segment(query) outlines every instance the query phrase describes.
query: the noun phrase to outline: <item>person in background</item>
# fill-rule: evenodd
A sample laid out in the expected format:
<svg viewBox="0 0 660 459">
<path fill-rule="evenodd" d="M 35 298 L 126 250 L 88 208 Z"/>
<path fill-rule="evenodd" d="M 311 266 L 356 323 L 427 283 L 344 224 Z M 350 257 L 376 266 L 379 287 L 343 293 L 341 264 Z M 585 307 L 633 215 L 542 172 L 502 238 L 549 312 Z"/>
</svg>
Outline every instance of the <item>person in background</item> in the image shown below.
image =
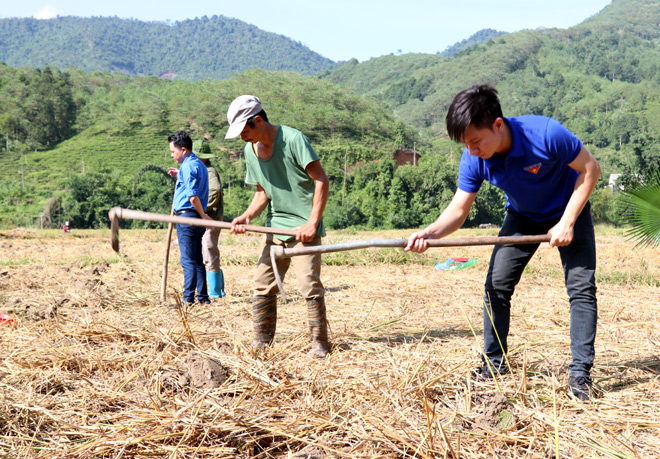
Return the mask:
<svg viewBox="0 0 660 459">
<path fill-rule="evenodd" d="M 496 91 L 493 87 L 482 84 L 458 93 L 449 108 L 446 120 L 449 137 L 466 145 L 459 165 L 458 188 L 451 202 L 434 223 L 410 236 L 405 250 L 422 253 L 428 248 L 427 239 L 445 237 L 458 229 L 465 221 L 484 179 L 505 191 L 507 212 L 499 236 L 550 234 L 550 246 L 558 248 L 564 271 L 565 283 L 570 303 L 570 332 L 572 361 L 569 365 L 568 385 L 571 394 L 580 400 L 590 400 L 595 394 L 590 373 L 595 355 L 594 346 L 597 322 L 597 307 L 595 273 L 596 253 L 594 230 L 588 201 L 600 175 L 599 163 L 578 138 L 556 120 L 541 116 L 504 117 Z M 507 358 L 511 300 L 516 285 L 539 244 L 518 245 L 509 244 L 496 246 L 492 253 L 485 285 L 483 320 L 484 349 L 482 356 L 483 365 L 474 373 L 477 379 L 486 380 L 509 371 Z"/>
<path fill-rule="evenodd" d="M 202 251 L 207 277 L 208 293 L 210 298 L 223 298 L 226 294 L 224 290 L 225 286 L 223 271 L 220 267 L 220 254 L 218 246 L 218 241 L 221 228 L 207 228 L 202 239 Z M 209 183 L 209 187 L 208 202 L 206 210 L 206 214 L 212 219 L 218 221 L 222 221 L 223 213 L 223 194 L 222 187 L 218 171 L 212 164 L 210 160 L 216 156 L 211 153 L 211 149 L 209 143 L 205 139 L 193 143 L 193 150 L 198 158 L 204 163 L 207 168 Z"/>
<path fill-rule="evenodd" d="M 169 147 L 172 157 L 180 166 L 177 176 L 173 209 L 176 216 L 194 219 L 211 219 L 205 212 L 208 200 L 209 184 L 207 168 L 196 156 L 192 150 L 192 141 L 186 131 L 176 131 L 168 137 Z M 204 227 L 181 224 L 176 225 L 181 264 L 184 274 L 184 283 L 183 300 L 189 307 L 195 303 L 195 293 L 197 290 L 197 298 L 200 303 L 210 303 L 207 288 L 206 275 L 202 253 L 202 238 L 205 231 Z"/>
<path fill-rule="evenodd" d="M 296 236 L 268 235 L 256 268 L 255 277 L 255 295 L 252 309 L 254 338 L 253 346 L 259 348 L 270 344 L 274 339 L 277 315 L 277 285 L 273 269 L 277 269 L 283 277 L 292 262 L 296 272 L 299 291 L 306 301 L 312 345 L 308 356 L 316 358 L 325 358 L 329 352 L 324 288 L 320 278 L 321 254 L 278 259 L 276 268 L 271 265 L 270 250 L 273 245 L 288 247 L 318 245 L 325 233 L 322 217 L 328 199 L 329 181 L 317 155 L 305 135 L 291 127 L 271 124 L 257 97 L 243 94 L 230 104 L 227 115 L 229 127 L 225 138 L 233 138 L 239 135 L 246 144 L 244 150 L 247 170 L 245 182 L 256 187 L 255 195 L 245 212 L 232 221 L 231 233 L 245 233 L 245 226 L 267 208 L 266 226 L 285 229 L 296 229 Z"/>
<path fill-rule="evenodd" d="M 70 225 L 69 226 L 69 221 L 66 221 L 63 226 L 63 231 L 64 233 L 68 233 L 71 232 Z"/>
</svg>

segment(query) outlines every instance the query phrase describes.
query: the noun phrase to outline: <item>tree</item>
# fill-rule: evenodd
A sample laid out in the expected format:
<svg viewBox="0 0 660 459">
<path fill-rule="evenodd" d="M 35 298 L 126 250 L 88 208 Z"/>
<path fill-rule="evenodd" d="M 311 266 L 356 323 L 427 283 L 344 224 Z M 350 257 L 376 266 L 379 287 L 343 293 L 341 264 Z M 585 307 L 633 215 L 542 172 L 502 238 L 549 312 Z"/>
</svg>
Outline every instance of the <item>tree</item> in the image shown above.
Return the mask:
<svg viewBox="0 0 660 459">
<path fill-rule="evenodd" d="M 85 228 L 95 228 L 109 225 L 108 211 L 113 207 L 118 206 L 126 207 L 124 199 L 129 195 L 122 181 L 122 174 L 118 171 L 103 170 L 98 172 L 82 175 L 75 175 L 71 177 L 67 194 L 64 198 L 63 214 L 71 223 L 72 227 Z"/>
<path fill-rule="evenodd" d="M 410 199 L 402 181 L 397 175 L 391 181 L 388 199 L 388 209 L 387 220 L 390 225 L 395 228 L 411 228 L 417 226 L 419 219 L 418 212 L 410 206 Z"/>
<path fill-rule="evenodd" d="M 164 168 L 152 165 L 146 165 L 139 170 L 134 177 L 129 200 L 129 207 L 132 209 L 165 214 L 169 213 L 172 206 L 175 184 L 175 180 L 171 177 Z M 156 228 L 162 225 L 156 222 L 134 221 L 132 227 L 149 228 Z"/>
</svg>

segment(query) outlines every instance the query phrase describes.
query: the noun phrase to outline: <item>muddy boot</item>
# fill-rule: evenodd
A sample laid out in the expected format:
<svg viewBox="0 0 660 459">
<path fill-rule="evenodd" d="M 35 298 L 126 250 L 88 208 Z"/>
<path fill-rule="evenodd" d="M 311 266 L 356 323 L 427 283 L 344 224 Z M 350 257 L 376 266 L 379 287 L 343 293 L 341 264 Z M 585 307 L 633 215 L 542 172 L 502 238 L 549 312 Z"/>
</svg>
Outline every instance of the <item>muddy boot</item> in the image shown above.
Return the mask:
<svg viewBox="0 0 660 459">
<path fill-rule="evenodd" d="M 253 337 L 252 346 L 261 349 L 272 344 L 276 328 L 277 308 L 277 296 L 258 296 L 254 298 L 252 307 L 253 323 Z"/>
<path fill-rule="evenodd" d="M 309 357 L 320 358 L 324 358 L 329 354 L 329 349 L 326 314 L 326 310 L 324 298 L 320 298 L 321 299 L 308 300 L 307 305 L 309 324 L 312 343 L 310 352 L 308 354 Z"/>
</svg>

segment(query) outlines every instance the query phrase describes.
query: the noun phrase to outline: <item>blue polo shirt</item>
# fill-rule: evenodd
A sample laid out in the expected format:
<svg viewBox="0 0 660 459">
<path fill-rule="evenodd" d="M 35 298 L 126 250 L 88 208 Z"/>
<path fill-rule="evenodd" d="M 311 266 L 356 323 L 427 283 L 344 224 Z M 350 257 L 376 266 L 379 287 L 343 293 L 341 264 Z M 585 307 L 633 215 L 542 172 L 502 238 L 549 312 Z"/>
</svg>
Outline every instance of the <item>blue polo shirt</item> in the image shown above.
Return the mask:
<svg viewBox="0 0 660 459">
<path fill-rule="evenodd" d="M 503 190 L 507 199 L 506 209 L 513 211 L 536 221 L 541 221 L 562 216 L 574 189 L 575 183 L 579 173 L 568 166 L 578 155 L 582 148 L 582 142 L 558 121 L 543 116 L 528 115 L 519 117 L 505 118 L 512 132 L 512 149 L 507 155 L 495 155 L 489 159 L 485 160 L 470 155 L 468 149 L 464 150 L 459 167 L 458 188 L 469 193 L 477 192 L 484 180 Z"/>
<path fill-rule="evenodd" d="M 209 187 L 208 172 L 204 163 L 192 152 L 184 158 L 177 176 L 176 188 L 175 189 L 174 208 L 175 212 L 187 209 L 195 210 L 189 198 L 196 195 L 200 200 L 203 208 L 206 211 L 208 200 L 208 193 Z"/>
</svg>

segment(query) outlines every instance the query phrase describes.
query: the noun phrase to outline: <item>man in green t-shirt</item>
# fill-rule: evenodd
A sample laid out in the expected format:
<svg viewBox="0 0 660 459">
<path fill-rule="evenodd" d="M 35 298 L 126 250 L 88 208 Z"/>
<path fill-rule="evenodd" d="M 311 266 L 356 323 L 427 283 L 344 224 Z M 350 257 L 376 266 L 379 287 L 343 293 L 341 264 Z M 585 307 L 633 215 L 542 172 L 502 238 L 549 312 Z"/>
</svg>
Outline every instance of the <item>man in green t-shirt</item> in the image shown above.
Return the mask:
<svg viewBox="0 0 660 459">
<path fill-rule="evenodd" d="M 267 226 L 286 229 L 295 229 L 296 237 L 268 235 L 256 268 L 253 310 L 254 346 L 260 347 L 271 344 L 275 335 L 277 312 L 277 285 L 270 257 L 270 249 L 274 244 L 287 247 L 319 245 L 325 233 L 322 217 L 328 198 L 329 181 L 317 155 L 307 139 L 301 132 L 286 126 L 271 124 L 257 96 L 243 95 L 234 100 L 228 110 L 229 128 L 225 138 L 233 138 L 239 135 L 245 141 L 246 183 L 257 187 L 251 203 L 245 212 L 232 221 L 231 233 L 245 233 L 245 226 L 267 208 Z M 320 277 L 321 254 L 311 255 L 278 259 L 276 268 L 283 278 L 292 261 L 297 277 L 298 290 L 306 300 L 312 344 L 309 356 L 325 359 L 329 351 L 324 290 Z"/>
</svg>

